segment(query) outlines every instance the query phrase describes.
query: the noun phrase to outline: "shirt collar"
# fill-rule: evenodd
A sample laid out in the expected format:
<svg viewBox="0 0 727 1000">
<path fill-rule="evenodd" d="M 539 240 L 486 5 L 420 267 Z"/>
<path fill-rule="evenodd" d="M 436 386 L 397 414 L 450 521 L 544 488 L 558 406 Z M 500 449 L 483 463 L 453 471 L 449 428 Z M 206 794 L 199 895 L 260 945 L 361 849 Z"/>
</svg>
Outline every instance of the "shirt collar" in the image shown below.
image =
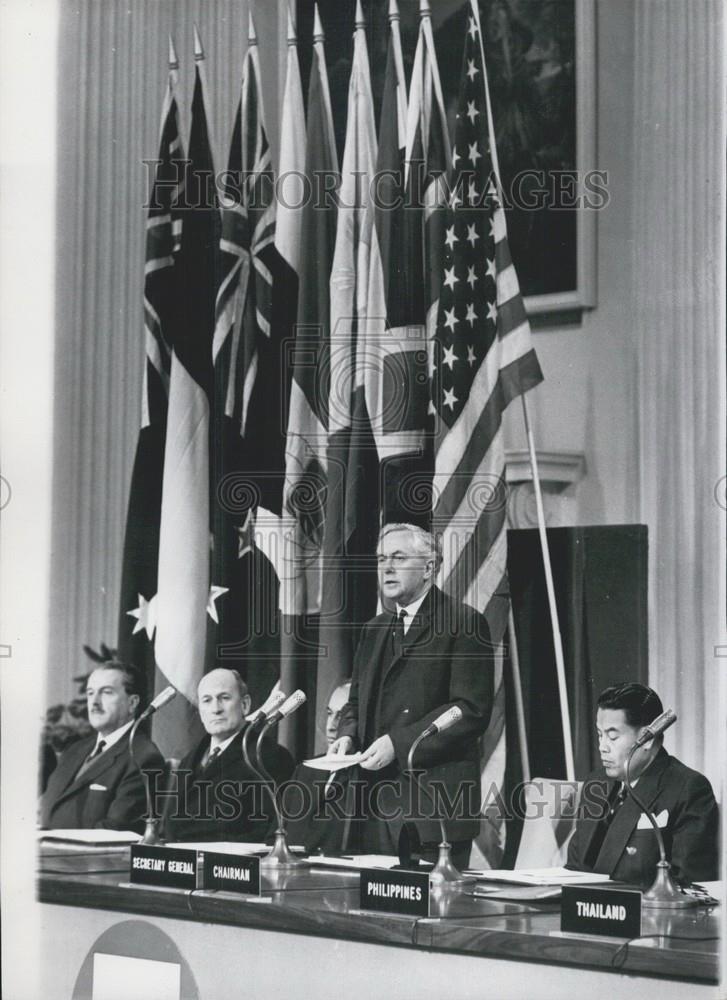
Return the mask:
<svg viewBox="0 0 727 1000">
<path fill-rule="evenodd" d="M 98 748 L 100 742 L 104 741 L 104 751 L 107 750 L 121 739 L 132 726 L 135 720 L 133 719 L 124 725 L 111 733 L 105 736 L 98 733 L 96 743 L 94 749 L 94 753 Z"/>
<path fill-rule="evenodd" d="M 238 730 L 223 741 L 221 741 L 213 735 L 210 740 L 210 751 L 216 748 L 219 748 L 219 753 L 223 753 L 239 734 L 242 730 Z"/>
<path fill-rule="evenodd" d="M 404 633 L 406 633 L 413 622 L 416 615 L 419 609 L 429 592 L 428 589 L 420 598 L 405 606 L 396 603 L 396 612 L 397 618 L 402 610 L 406 611 L 406 616 L 404 620 Z"/>
</svg>

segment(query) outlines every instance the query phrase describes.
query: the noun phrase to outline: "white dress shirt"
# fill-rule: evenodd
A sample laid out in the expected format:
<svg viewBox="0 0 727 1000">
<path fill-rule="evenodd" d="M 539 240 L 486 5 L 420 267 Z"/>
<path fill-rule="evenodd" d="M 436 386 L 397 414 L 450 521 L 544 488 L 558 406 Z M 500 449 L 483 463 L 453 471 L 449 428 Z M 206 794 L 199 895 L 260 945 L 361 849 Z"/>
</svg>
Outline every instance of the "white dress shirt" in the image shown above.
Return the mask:
<svg viewBox="0 0 727 1000">
<path fill-rule="evenodd" d="M 403 623 L 404 634 L 406 635 L 421 605 L 429 592 L 428 589 L 423 595 L 413 602 L 405 606 L 400 606 L 397 601 L 396 608 L 397 618 L 403 609 L 406 613 Z"/>
<path fill-rule="evenodd" d="M 104 748 L 102 752 L 106 752 L 111 747 L 121 740 L 121 739 L 132 726 L 135 720 L 131 720 L 108 735 L 97 734 L 97 741 L 91 754 L 95 754 L 100 743 L 104 742 Z"/>
</svg>

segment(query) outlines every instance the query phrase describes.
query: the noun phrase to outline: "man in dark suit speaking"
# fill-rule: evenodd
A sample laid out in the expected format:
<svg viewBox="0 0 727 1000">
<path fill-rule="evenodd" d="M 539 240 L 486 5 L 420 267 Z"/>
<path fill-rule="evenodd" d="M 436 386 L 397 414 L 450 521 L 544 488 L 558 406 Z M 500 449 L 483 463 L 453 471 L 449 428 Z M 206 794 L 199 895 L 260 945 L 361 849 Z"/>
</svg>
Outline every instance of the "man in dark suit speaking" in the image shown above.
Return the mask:
<svg viewBox="0 0 727 1000">
<path fill-rule="evenodd" d="M 396 609 L 379 615 L 364 626 L 355 656 L 351 689 L 331 752 L 348 753 L 360 747 L 365 753 L 360 766 L 369 780 L 361 851 L 396 855 L 403 823 L 414 822 L 426 860 L 436 860 L 440 831 L 435 816 L 443 814 L 455 864 L 466 865 L 472 840 L 479 830 L 480 782 L 478 739 L 487 729 L 493 701 L 492 651 L 486 621 L 472 609 L 451 600 L 433 584 L 442 557 L 434 536 L 410 524 L 388 524 L 381 532 L 377 553 L 379 584 L 382 598 Z M 436 798 L 437 808 L 415 794 L 405 770 L 411 744 L 443 711 L 457 705 L 463 716 L 452 727 L 423 741 L 414 758 L 414 768 L 426 771 L 425 783 Z"/>
<path fill-rule="evenodd" d="M 659 856 L 657 841 L 651 822 L 625 790 L 625 766 L 629 753 L 645 728 L 663 712 L 661 700 L 652 689 L 636 683 L 627 683 L 605 689 L 599 697 L 596 721 L 599 751 L 604 773 L 592 774 L 585 782 L 575 831 L 568 848 L 568 868 L 610 875 L 615 880 L 648 887 L 654 880 Z M 629 774 L 637 794 L 654 814 L 663 836 L 674 879 L 683 883 L 718 879 L 718 809 L 709 780 L 669 755 L 663 747 L 663 736 L 658 736 L 634 752 Z"/>
<path fill-rule="evenodd" d="M 92 672 L 88 679 L 86 692 L 89 721 L 96 734 L 73 744 L 63 752 L 41 800 L 41 826 L 45 829 L 99 828 L 142 831 L 146 800 L 143 779 L 129 752 L 130 731 L 143 699 L 142 680 L 136 669 L 120 661 L 110 660 Z M 140 766 L 147 771 L 164 772 L 164 760 L 156 747 L 143 732 L 137 732 L 134 743 L 134 752 Z"/>
</svg>

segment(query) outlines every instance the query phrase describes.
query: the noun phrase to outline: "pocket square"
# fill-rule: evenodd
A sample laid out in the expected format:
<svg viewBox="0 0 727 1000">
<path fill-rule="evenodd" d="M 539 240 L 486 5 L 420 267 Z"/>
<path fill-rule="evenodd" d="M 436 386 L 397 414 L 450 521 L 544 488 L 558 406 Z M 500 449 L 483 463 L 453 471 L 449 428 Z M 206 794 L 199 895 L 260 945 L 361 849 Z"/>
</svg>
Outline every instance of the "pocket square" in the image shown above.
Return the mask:
<svg viewBox="0 0 727 1000">
<path fill-rule="evenodd" d="M 95 791 L 106 791 L 107 787 L 100 784 L 92 783 L 89 787 L 90 790 Z"/>
<path fill-rule="evenodd" d="M 661 830 L 667 826 L 669 815 L 667 810 L 663 810 L 655 817 L 657 825 Z M 637 830 L 646 829 L 653 829 L 652 825 L 648 817 L 644 812 L 640 816 L 637 826 Z"/>
</svg>

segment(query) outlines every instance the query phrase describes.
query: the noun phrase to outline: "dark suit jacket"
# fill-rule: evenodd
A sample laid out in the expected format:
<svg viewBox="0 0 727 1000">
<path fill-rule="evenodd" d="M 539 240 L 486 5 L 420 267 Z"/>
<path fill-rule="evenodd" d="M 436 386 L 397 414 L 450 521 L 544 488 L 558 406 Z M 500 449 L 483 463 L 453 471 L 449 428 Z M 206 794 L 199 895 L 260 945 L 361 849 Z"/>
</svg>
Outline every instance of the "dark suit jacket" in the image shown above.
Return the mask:
<svg viewBox="0 0 727 1000">
<path fill-rule="evenodd" d="M 242 752 L 242 740 L 246 726 L 223 752 L 200 774 L 199 767 L 210 745 L 210 739 L 208 735 L 182 761 L 179 768 L 172 776 L 170 787 L 171 794 L 166 807 L 166 835 L 168 840 L 232 840 L 251 842 L 263 842 L 274 827 L 274 813 L 269 794 L 265 791 L 259 778 L 246 766 Z M 263 758 L 266 767 L 278 783 L 288 780 L 293 770 L 293 761 L 288 751 L 267 739 L 263 745 Z M 254 752 L 255 738 L 250 741 L 250 749 Z"/>
<path fill-rule="evenodd" d="M 717 880 L 718 876 L 718 808 L 709 781 L 701 774 L 689 768 L 661 748 L 650 767 L 639 778 L 635 791 L 657 816 L 666 810 L 668 818 L 662 830 L 667 856 L 672 865 L 672 875 L 681 882 Z M 584 860 L 598 824 L 598 817 L 586 814 L 599 812 L 592 802 L 602 802 L 615 785 L 602 774 L 600 779 L 594 774 L 585 782 L 575 832 L 568 847 L 568 868 L 609 874 L 615 880 L 647 886 L 653 882 L 659 857 L 657 840 L 653 827 L 637 829 L 642 812 L 630 795 L 614 816 L 593 867 L 588 867 Z"/>
<path fill-rule="evenodd" d="M 289 845 L 303 845 L 308 853 L 337 854 L 348 848 L 354 806 L 347 795 L 349 778 L 353 769 L 348 768 L 333 775 L 329 772 L 322 771 L 300 764 L 296 768 L 291 781 L 283 787 L 282 802 L 287 824 L 288 839 Z"/>
<path fill-rule="evenodd" d="M 485 619 L 467 606 L 459 605 L 435 587 L 431 588 L 403 640 L 402 654 L 392 660 L 377 685 L 377 665 L 383 660 L 386 642 L 390 642 L 395 616 L 389 613 L 380 614 L 364 626 L 355 656 L 349 703 L 344 707 L 337 735 L 351 736 L 358 748 L 366 749 L 379 733 L 388 733 L 394 745 L 396 763 L 382 773 L 382 781 L 392 777 L 402 791 L 398 802 L 406 814 L 411 796 L 406 778 L 402 776 L 412 743 L 439 714 L 455 704 L 462 710 L 462 718 L 454 726 L 425 740 L 416 751 L 414 769 L 426 769 L 426 785 L 436 782 L 455 805 L 452 820 L 445 824 L 449 838 L 459 840 L 475 837 L 479 829 L 480 777 L 478 739 L 486 731 L 493 703 L 493 652 Z M 430 819 L 419 819 L 416 823 L 422 841 L 440 841 L 439 823 Z M 390 822 L 394 840 L 406 815 L 399 816 Z M 389 816 L 395 811 L 393 798 L 387 792 L 385 809 Z M 422 816 L 432 815 L 432 809 L 421 796 Z M 380 712 L 371 713 L 381 687 Z M 464 803 L 456 805 L 459 791 L 464 792 Z M 375 724 L 368 726 L 373 714 Z"/>
<path fill-rule="evenodd" d="M 62 753 L 41 800 L 41 826 L 46 829 L 103 828 L 143 832 L 146 807 L 145 789 L 143 779 L 129 753 L 129 733 L 99 756 L 79 778 L 74 777 L 96 742 L 96 734 L 73 744 Z M 142 732 L 137 731 L 134 742 L 134 750 L 136 758 L 144 770 L 163 772 L 165 768 L 164 760 L 154 743 Z"/>
</svg>

